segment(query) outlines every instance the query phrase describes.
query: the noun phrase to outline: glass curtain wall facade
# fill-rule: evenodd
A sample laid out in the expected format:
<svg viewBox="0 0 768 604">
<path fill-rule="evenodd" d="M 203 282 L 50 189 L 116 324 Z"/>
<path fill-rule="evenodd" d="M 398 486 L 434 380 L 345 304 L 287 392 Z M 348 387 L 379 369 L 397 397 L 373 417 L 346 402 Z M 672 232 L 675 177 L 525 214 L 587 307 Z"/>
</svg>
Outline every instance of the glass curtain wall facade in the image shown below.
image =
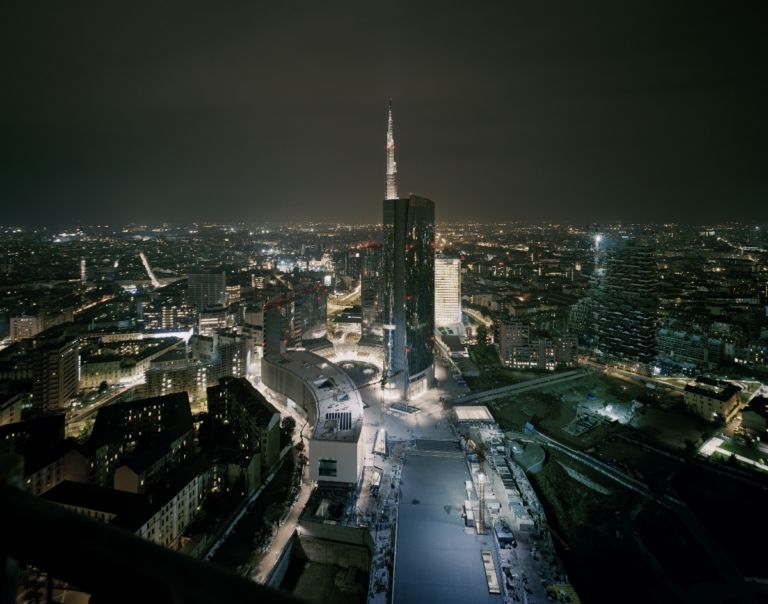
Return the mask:
<svg viewBox="0 0 768 604">
<path fill-rule="evenodd" d="M 384 297 L 385 323 L 384 327 L 385 361 L 385 375 L 391 376 L 387 384 L 396 388 L 403 401 L 429 388 L 434 377 L 434 307 L 435 253 L 434 202 L 425 198 L 412 196 L 407 198 L 385 200 L 383 204 L 384 264 Z"/>
</svg>

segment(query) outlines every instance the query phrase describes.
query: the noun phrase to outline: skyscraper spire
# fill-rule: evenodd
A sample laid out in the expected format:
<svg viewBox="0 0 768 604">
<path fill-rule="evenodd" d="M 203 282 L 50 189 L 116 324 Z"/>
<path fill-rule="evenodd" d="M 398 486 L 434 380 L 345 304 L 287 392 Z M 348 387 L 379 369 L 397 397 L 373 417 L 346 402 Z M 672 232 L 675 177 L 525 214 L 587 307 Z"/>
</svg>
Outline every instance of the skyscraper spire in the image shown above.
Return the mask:
<svg viewBox="0 0 768 604">
<path fill-rule="evenodd" d="M 386 190 L 385 199 L 398 199 L 396 179 L 397 172 L 395 158 L 395 146 L 393 132 L 392 103 L 391 98 L 389 102 L 387 140 L 386 148 L 387 152 Z"/>
</svg>

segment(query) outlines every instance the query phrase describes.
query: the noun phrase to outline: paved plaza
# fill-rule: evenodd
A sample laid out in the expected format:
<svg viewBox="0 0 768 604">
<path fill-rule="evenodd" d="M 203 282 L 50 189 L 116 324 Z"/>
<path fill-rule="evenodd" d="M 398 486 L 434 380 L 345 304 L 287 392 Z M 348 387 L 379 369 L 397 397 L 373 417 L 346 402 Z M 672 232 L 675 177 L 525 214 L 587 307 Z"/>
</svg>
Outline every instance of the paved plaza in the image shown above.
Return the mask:
<svg viewBox="0 0 768 604">
<path fill-rule="evenodd" d="M 420 602 L 501 602 L 502 596 L 489 594 L 480 551 L 489 549 L 496 556 L 492 535 L 477 535 L 474 529 L 466 528 L 462 514 L 462 506 L 467 496 L 464 483 L 471 478 L 458 443 L 442 441 L 419 441 L 407 456 L 403 467 L 398 518 L 393 600 L 394 604 L 406 604 Z"/>
</svg>

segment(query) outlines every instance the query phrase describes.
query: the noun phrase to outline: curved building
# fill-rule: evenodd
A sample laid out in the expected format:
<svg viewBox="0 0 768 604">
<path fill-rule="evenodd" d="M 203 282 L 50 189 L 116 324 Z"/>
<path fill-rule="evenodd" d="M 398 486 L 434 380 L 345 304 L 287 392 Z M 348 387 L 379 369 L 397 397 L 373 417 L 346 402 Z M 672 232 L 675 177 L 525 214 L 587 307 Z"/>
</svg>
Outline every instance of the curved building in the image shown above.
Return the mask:
<svg viewBox="0 0 768 604">
<path fill-rule="evenodd" d="M 364 460 L 363 441 L 363 403 L 357 388 L 349 376 L 338 366 L 317 354 L 302 350 L 292 350 L 280 355 L 271 355 L 262 359 L 262 381 L 268 388 L 285 397 L 303 409 L 309 417 L 309 425 L 306 429 L 309 436 L 308 454 L 311 477 L 314 481 L 357 484 L 362 472 Z"/>
</svg>

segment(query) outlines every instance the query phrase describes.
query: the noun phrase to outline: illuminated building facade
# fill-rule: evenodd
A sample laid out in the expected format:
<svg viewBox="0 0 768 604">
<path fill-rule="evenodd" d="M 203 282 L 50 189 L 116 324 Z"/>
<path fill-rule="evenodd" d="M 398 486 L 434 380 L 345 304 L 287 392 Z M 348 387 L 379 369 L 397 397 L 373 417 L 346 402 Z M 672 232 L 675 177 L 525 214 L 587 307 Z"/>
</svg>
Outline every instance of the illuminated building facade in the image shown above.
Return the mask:
<svg viewBox="0 0 768 604">
<path fill-rule="evenodd" d="M 459 325 L 462 323 L 461 304 L 461 261 L 457 258 L 452 258 L 438 255 L 435 259 L 435 323 L 437 327 L 443 327 Z"/>
<path fill-rule="evenodd" d="M 617 249 L 609 256 L 606 275 L 595 292 L 592 308 L 592 318 L 599 352 L 603 355 L 620 361 L 646 364 L 652 362 L 656 356 L 656 343 L 658 296 L 658 273 L 653 248 L 629 242 L 625 247 Z"/>
<path fill-rule="evenodd" d="M 43 338 L 36 342 L 31 356 L 32 362 L 32 387 L 33 403 L 38 409 L 48 411 L 68 408 L 71 398 L 76 395 L 79 388 L 80 374 L 79 337 L 62 337 L 56 338 Z"/>
<path fill-rule="evenodd" d="M 434 376 L 434 286 L 435 282 L 434 225 L 434 202 L 425 198 L 413 196 L 408 198 L 385 200 L 383 212 L 384 238 L 384 252 L 385 370 L 391 376 L 390 383 L 398 390 L 401 397 L 406 400 L 429 388 Z"/>
</svg>

